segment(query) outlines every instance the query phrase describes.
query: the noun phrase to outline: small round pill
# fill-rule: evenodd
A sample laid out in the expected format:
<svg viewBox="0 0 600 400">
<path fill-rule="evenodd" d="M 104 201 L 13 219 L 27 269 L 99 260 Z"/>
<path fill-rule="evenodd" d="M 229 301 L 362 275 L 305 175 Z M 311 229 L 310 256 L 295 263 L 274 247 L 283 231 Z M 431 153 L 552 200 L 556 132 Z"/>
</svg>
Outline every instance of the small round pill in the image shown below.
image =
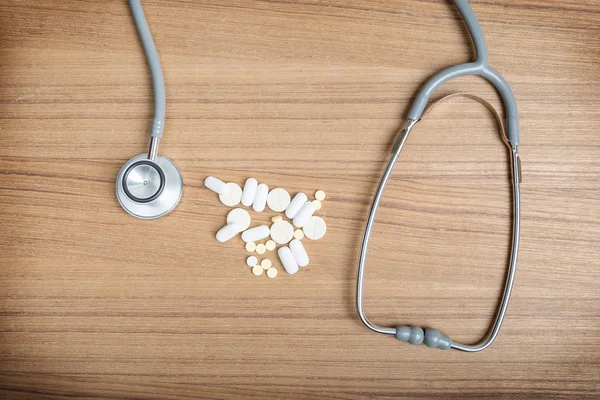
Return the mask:
<svg viewBox="0 0 600 400">
<path fill-rule="evenodd" d="M 326 193 L 322 190 L 317 190 L 315 193 L 315 199 L 319 201 L 323 201 L 326 197 Z"/>
<path fill-rule="evenodd" d="M 251 223 L 251 217 L 249 213 L 245 210 L 241 208 L 235 208 L 228 213 L 226 219 L 228 224 L 240 223 L 242 231 L 248 229 Z"/>
<path fill-rule="evenodd" d="M 287 208 L 290 203 L 291 198 L 289 193 L 285 189 L 279 188 L 275 188 L 268 193 L 267 200 L 267 204 L 272 211 L 279 212 L 283 212 Z"/>
<path fill-rule="evenodd" d="M 276 243 L 280 244 L 284 244 L 289 242 L 293 237 L 294 229 L 291 223 L 282 220 L 271 225 L 270 233 L 271 237 Z"/>
<path fill-rule="evenodd" d="M 266 243 L 266 248 L 268 251 L 272 251 L 276 248 L 276 244 L 275 241 L 271 240 L 268 240 Z"/>
<path fill-rule="evenodd" d="M 260 244 L 256 245 L 256 252 L 259 254 L 264 254 L 266 252 L 266 248 L 265 244 Z"/>
<path fill-rule="evenodd" d="M 264 271 L 262 267 L 259 265 L 255 265 L 252 269 L 252 273 L 257 276 L 260 276 L 263 272 Z"/>
<path fill-rule="evenodd" d="M 268 259 L 263 259 L 260 264 L 263 268 L 263 269 L 267 270 L 272 267 L 272 262 Z"/>
<path fill-rule="evenodd" d="M 275 278 L 277 276 L 278 272 L 276 268 L 272 267 L 266 271 L 266 273 L 269 278 Z"/>
<path fill-rule="evenodd" d="M 296 229 L 294 232 L 294 238 L 300 240 L 304 238 L 304 232 L 300 229 Z"/>
<path fill-rule="evenodd" d="M 317 210 L 321 209 L 322 205 L 321 201 L 317 200 L 313 200 L 312 203 L 314 206 L 316 211 Z"/>
<path fill-rule="evenodd" d="M 227 185 L 229 189 L 227 193 L 219 195 L 220 201 L 227 206 L 231 207 L 235 206 L 240 203 L 242 195 L 242 189 L 237 183 L 228 182 Z"/>
<path fill-rule="evenodd" d="M 279 215 L 272 217 L 271 220 L 273 222 L 278 222 L 282 220 L 282 217 Z"/>
<path fill-rule="evenodd" d="M 246 261 L 247 265 L 251 267 L 253 267 L 257 265 L 258 261 L 258 259 L 254 256 L 249 256 Z"/>
<path fill-rule="evenodd" d="M 253 242 L 247 242 L 245 246 L 246 251 L 250 252 L 254 252 L 256 249 L 256 244 Z"/>
<path fill-rule="evenodd" d="M 319 240 L 325 235 L 327 227 L 325 221 L 320 217 L 316 216 L 312 216 L 306 223 L 303 228 L 304 233 L 307 238 L 313 240 Z"/>
</svg>

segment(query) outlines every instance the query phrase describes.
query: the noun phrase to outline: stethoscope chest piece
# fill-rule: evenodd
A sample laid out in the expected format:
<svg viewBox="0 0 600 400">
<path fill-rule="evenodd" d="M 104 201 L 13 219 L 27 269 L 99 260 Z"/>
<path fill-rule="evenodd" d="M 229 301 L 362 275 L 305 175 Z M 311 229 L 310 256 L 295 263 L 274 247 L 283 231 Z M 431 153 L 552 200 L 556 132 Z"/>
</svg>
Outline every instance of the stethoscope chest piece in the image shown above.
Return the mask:
<svg viewBox="0 0 600 400">
<path fill-rule="evenodd" d="M 148 154 L 140 154 L 127 162 L 121 169 L 116 180 L 116 195 L 120 204 L 126 212 L 138 218 L 145 219 L 154 219 L 165 215 L 175 208 L 181 198 L 183 187 L 183 181 L 179 170 L 170 158 L 158 154 L 154 161 L 148 159 Z"/>
</svg>

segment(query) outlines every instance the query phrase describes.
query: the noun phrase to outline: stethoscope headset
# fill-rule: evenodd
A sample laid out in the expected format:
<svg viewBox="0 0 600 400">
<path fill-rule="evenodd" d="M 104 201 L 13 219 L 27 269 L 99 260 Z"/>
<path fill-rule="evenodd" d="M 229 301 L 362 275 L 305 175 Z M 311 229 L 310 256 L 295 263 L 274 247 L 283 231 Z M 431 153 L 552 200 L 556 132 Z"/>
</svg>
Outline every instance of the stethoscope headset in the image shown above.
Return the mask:
<svg viewBox="0 0 600 400">
<path fill-rule="evenodd" d="M 467 26 L 476 50 L 476 61 L 447 68 L 430 79 L 421 89 L 409 110 L 407 123 L 392 147 L 392 153 L 376 192 L 366 224 L 359 257 L 356 299 L 359 317 L 368 328 L 378 333 L 392 335 L 399 340 L 441 349 L 455 349 L 468 352 L 478 352 L 490 346 L 498 334 L 506 313 L 515 277 L 520 234 L 520 195 L 521 167 L 518 153 L 519 137 L 519 128 L 516 101 L 510 86 L 503 77 L 488 64 L 488 49 L 482 30 L 467 0 L 453 0 Z M 503 133 L 503 139 L 509 150 L 512 190 L 512 241 L 509 265 L 502 298 L 493 324 L 485 337 L 478 344 L 468 345 L 455 342 L 435 329 L 413 326 L 381 327 L 369 321 L 363 310 L 363 287 L 366 258 L 369 240 L 377 209 L 387 181 L 411 130 L 421 120 L 429 99 L 442 84 L 455 78 L 469 75 L 481 76 L 493 85 L 501 96 L 506 111 L 506 129 L 502 125 L 500 117 L 496 115 Z M 120 204 L 129 214 L 142 219 L 154 219 L 165 215 L 174 209 L 181 198 L 183 183 L 180 172 L 172 160 L 158 153 L 159 142 L 163 134 L 165 118 L 165 93 L 164 80 L 157 52 L 141 5 L 140 0 L 128 0 L 150 67 L 154 89 L 155 113 L 150 134 L 151 138 L 148 153 L 140 154 L 127 161 L 118 174 L 116 182 L 116 195 Z"/>
</svg>

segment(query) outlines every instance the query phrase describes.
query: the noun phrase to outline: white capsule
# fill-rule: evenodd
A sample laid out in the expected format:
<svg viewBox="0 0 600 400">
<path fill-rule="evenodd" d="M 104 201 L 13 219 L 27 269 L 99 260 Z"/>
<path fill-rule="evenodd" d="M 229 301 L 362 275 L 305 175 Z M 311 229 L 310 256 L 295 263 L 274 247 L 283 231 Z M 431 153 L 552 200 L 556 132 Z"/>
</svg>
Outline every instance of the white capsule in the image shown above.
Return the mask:
<svg viewBox="0 0 600 400">
<path fill-rule="evenodd" d="M 302 228 L 309 219 L 315 212 L 315 205 L 310 202 L 305 202 L 295 216 L 293 220 L 294 225 L 300 228 Z"/>
<path fill-rule="evenodd" d="M 285 215 L 290 219 L 293 219 L 304 203 L 306 203 L 308 199 L 306 195 L 303 193 L 297 193 L 292 200 L 285 211 Z"/>
<path fill-rule="evenodd" d="M 259 184 L 257 187 L 255 195 L 253 202 L 253 209 L 258 212 L 262 212 L 265 208 L 267 198 L 269 189 L 267 185 L 265 184 Z"/>
<path fill-rule="evenodd" d="M 243 222 L 237 222 L 235 223 L 226 225 L 219 230 L 216 235 L 216 239 L 220 242 L 225 242 L 229 240 L 235 236 L 243 230 Z"/>
<path fill-rule="evenodd" d="M 204 184 L 206 187 L 214 192 L 218 193 L 220 195 L 225 195 L 229 193 L 229 188 L 226 183 L 213 176 L 209 176 L 205 179 Z"/>
<path fill-rule="evenodd" d="M 257 180 L 253 178 L 250 178 L 246 180 L 243 190 L 241 201 L 243 205 L 248 207 L 251 206 L 254 200 L 258 184 Z"/>
<path fill-rule="evenodd" d="M 270 230 L 267 225 L 259 225 L 261 226 L 254 227 L 243 232 L 241 237 L 244 242 L 255 242 L 265 238 L 269 236 Z"/>
<path fill-rule="evenodd" d="M 298 265 L 293 256 L 291 251 L 289 247 L 283 246 L 278 250 L 278 254 L 282 264 L 288 274 L 295 274 L 298 270 Z"/>
<path fill-rule="evenodd" d="M 304 267 L 309 264 L 309 260 L 308 255 L 301 241 L 296 239 L 295 239 L 290 242 L 289 247 L 295 260 L 300 267 Z"/>
</svg>

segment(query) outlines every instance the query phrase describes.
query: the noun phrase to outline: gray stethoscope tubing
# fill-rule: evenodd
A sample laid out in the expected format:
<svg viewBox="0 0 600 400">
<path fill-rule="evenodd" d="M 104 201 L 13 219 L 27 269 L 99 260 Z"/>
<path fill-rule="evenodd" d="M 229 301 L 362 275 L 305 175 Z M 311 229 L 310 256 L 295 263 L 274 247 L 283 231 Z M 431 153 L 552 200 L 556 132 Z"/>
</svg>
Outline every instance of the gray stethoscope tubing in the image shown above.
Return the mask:
<svg viewBox="0 0 600 400">
<path fill-rule="evenodd" d="M 413 344 L 420 344 L 424 342 L 427 346 L 443 349 L 451 348 L 468 352 L 475 352 L 483 350 L 492 344 L 499 332 L 507 310 L 515 276 L 520 235 L 520 192 L 521 172 L 520 159 L 518 154 L 519 134 L 517 107 L 513 92 L 504 78 L 496 71 L 488 65 L 487 45 L 481 28 L 467 0 L 453 0 L 467 26 L 475 46 L 477 58 L 475 62 L 454 66 L 442 71 L 429 80 L 420 91 L 408 113 L 408 120 L 404 128 L 400 133 L 392 149 L 392 154 L 377 189 L 366 224 L 359 259 L 356 299 L 358 313 L 362 322 L 370 329 L 378 333 L 393 335 L 398 339 Z M 376 325 L 369 321 L 364 312 L 362 298 L 365 266 L 368 244 L 377 209 L 384 189 L 396 161 L 412 128 L 419 121 L 432 94 L 444 83 L 454 78 L 468 75 L 479 75 L 489 81 L 497 90 L 502 98 L 506 114 L 506 130 L 504 140 L 509 149 L 512 189 L 512 240 L 509 264 L 502 298 L 493 324 L 484 339 L 474 345 L 467 345 L 454 342 L 447 336 L 432 328 L 423 329 L 415 326 L 383 327 Z"/>
<path fill-rule="evenodd" d="M 119 202 L 126 212 L 138 218 L 145 219 L 154 219 L 167 214 L 179 203 L 183 188 L 183 181 L 179 170 L 172 160 L 162 155 L 158 155 L 159 142 L 163 135 L 165 119 L 166 101 L 164 79 L 157 50 L 152 37 L 140 0 L 129 0 L 129 4 L 148 63 L 150 68 L 154 91 L 154 116 L 150 133 L 151 140 L 147 154 L 141 154 L 132 158 L 121 168 L 116 181 L 116 195 Z"/>
</svg>

